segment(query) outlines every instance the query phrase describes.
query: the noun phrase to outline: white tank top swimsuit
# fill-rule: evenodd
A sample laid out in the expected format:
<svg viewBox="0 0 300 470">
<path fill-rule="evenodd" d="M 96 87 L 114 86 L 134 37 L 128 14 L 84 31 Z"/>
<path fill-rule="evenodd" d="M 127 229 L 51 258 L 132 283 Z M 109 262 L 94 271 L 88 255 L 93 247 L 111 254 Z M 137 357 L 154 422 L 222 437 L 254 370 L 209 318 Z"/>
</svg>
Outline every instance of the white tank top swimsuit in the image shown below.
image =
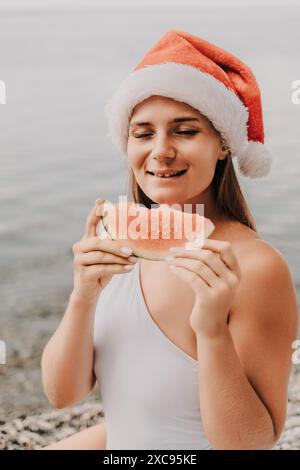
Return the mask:
<svg viewBox="0 0 300 470">
<path fill-rule="evenodd" d="M 204 432 L 201 420 L 199 400 L 197 361 L 182 350 L 169 340 L 152 318 L 145 302 L 140 281 L 140 258 L 130 273 L 115 275 L 100 294 L 96 307 L 94 326 L 94 370 L 98 383 L 104 410 L 107 432 L 107 450 L 142 449 L 146 450 L 167 449 L 181 450 L 185 449 L 206 450 L 212 448 Z"/>
</svg>

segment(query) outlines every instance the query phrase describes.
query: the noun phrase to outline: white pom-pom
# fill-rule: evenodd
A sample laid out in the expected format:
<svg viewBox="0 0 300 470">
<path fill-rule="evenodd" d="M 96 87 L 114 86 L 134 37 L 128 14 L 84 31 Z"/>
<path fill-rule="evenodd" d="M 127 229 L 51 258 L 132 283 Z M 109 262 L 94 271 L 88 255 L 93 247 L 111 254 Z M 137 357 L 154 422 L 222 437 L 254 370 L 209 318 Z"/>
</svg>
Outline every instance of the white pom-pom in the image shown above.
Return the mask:
<svg viewBox="0 0 300 470">
<path fill-rule="evenodd" d="M 268 175 L 271 167 L 272 158 L 267 148 L 262 143 L 253 141 L 249 141 L 247 145 L 243 151 L 237 156 L 238 164 L 241 174 L 253 178 L 262 177 Z"/>
</svg>

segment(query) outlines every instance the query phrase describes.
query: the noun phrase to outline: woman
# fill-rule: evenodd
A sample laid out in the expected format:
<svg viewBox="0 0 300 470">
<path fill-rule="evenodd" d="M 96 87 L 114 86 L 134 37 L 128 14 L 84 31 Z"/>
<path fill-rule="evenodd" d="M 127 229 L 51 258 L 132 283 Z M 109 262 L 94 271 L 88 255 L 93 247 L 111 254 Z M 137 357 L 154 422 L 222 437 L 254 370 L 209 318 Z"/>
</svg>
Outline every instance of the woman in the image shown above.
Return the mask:
<svg viewBox="0 0 300 470">
<path fill-rule="evenodd" d="M 151 208 L 151 203 L 183 204 L 204 204 L 205 215 L 215 224 L 214 232 L 201 248 L 176 252 L 166 261 L 131 260 L 130 253 L 122 253 L 117 243 L 97 238 L 97 229 L 103 207 L 99 199 L 88 216 L 84 238 L 74 245 L 74 287 L 62 322 L 43 352 L 42 368 L 45 393 L 55 407 L 60 408 L 74 404 L 85 398 L 98 380 L 105 411 L 105 421 L 44 449 L 272 449 L 280 436 L 285 424 L 288 383 L 291 370 L 291 346 L 297 335 L 297 300 L 288 264 L 281 253 L 261 238 L 257 231 L 236 177 L 232 159 L 236 156 L 241 174 L 252 177 L 265 176 L 270 169 L 270 158 L 265 148 L 259 88 L 250 69 L 238 59 L 217 46 L 184 32 L 168 31 L 123 83 L 107 108 L 112 139 L 126 156 L 130 172 L 131 192 L 134 200 Z M 179 177 L 162 177 L 179 170 L 187 170 Z M 127 272 L 127 276 L 112 276 Z"/>
</svg>

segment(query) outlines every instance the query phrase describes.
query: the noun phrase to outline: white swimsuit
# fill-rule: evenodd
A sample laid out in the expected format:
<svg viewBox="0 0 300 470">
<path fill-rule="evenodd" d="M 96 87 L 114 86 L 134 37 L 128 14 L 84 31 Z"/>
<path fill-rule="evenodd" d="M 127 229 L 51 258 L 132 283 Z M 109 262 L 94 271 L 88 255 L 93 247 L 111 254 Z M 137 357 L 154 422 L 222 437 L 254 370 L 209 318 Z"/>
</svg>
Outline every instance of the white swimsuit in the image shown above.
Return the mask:
<svg viewBox="0 0 300 470">
<path fill-rule="evenodd" d="M 94 334 L 94 371 L 97 378 L 104 410 L 107 429 L 107 450 L 120 449 L 179 449 L 195 449 L 201 450 L 212 449 L 202 427 L 199 402 L 197 361 L 171 342 L 153 320 L 146 305 L 140 283 L 140 258 L 131 272 L 115 275 L 100 294 L 95 311 Z"/>
</svg>

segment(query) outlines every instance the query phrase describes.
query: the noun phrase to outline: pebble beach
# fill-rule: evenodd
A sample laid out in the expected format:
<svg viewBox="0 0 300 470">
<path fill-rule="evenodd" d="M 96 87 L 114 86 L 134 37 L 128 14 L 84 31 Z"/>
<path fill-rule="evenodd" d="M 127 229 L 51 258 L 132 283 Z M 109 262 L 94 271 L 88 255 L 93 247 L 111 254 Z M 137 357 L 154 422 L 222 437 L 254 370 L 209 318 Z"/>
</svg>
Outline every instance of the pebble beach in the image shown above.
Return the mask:
<svg viewBox="0 0 300 470">
<path fill-rule="evenodd" d="M 70 436 L 75 433 L 95 424 L 102 422 L 105 418 L 105 414 L 102 405 L 98 399 L 94 398 L 79 405 L 61 410 L 50 409 L 26 415 L 20 415 L 5 423 L 0 420 L 0 449 L 5 450 L 38 450 L 52 443 Z M 300 366 L 294 366 L 290 379 L 286 424 L 283 432 L 278 442 L 272 450 L 300 450 Z"/>
</svg>

